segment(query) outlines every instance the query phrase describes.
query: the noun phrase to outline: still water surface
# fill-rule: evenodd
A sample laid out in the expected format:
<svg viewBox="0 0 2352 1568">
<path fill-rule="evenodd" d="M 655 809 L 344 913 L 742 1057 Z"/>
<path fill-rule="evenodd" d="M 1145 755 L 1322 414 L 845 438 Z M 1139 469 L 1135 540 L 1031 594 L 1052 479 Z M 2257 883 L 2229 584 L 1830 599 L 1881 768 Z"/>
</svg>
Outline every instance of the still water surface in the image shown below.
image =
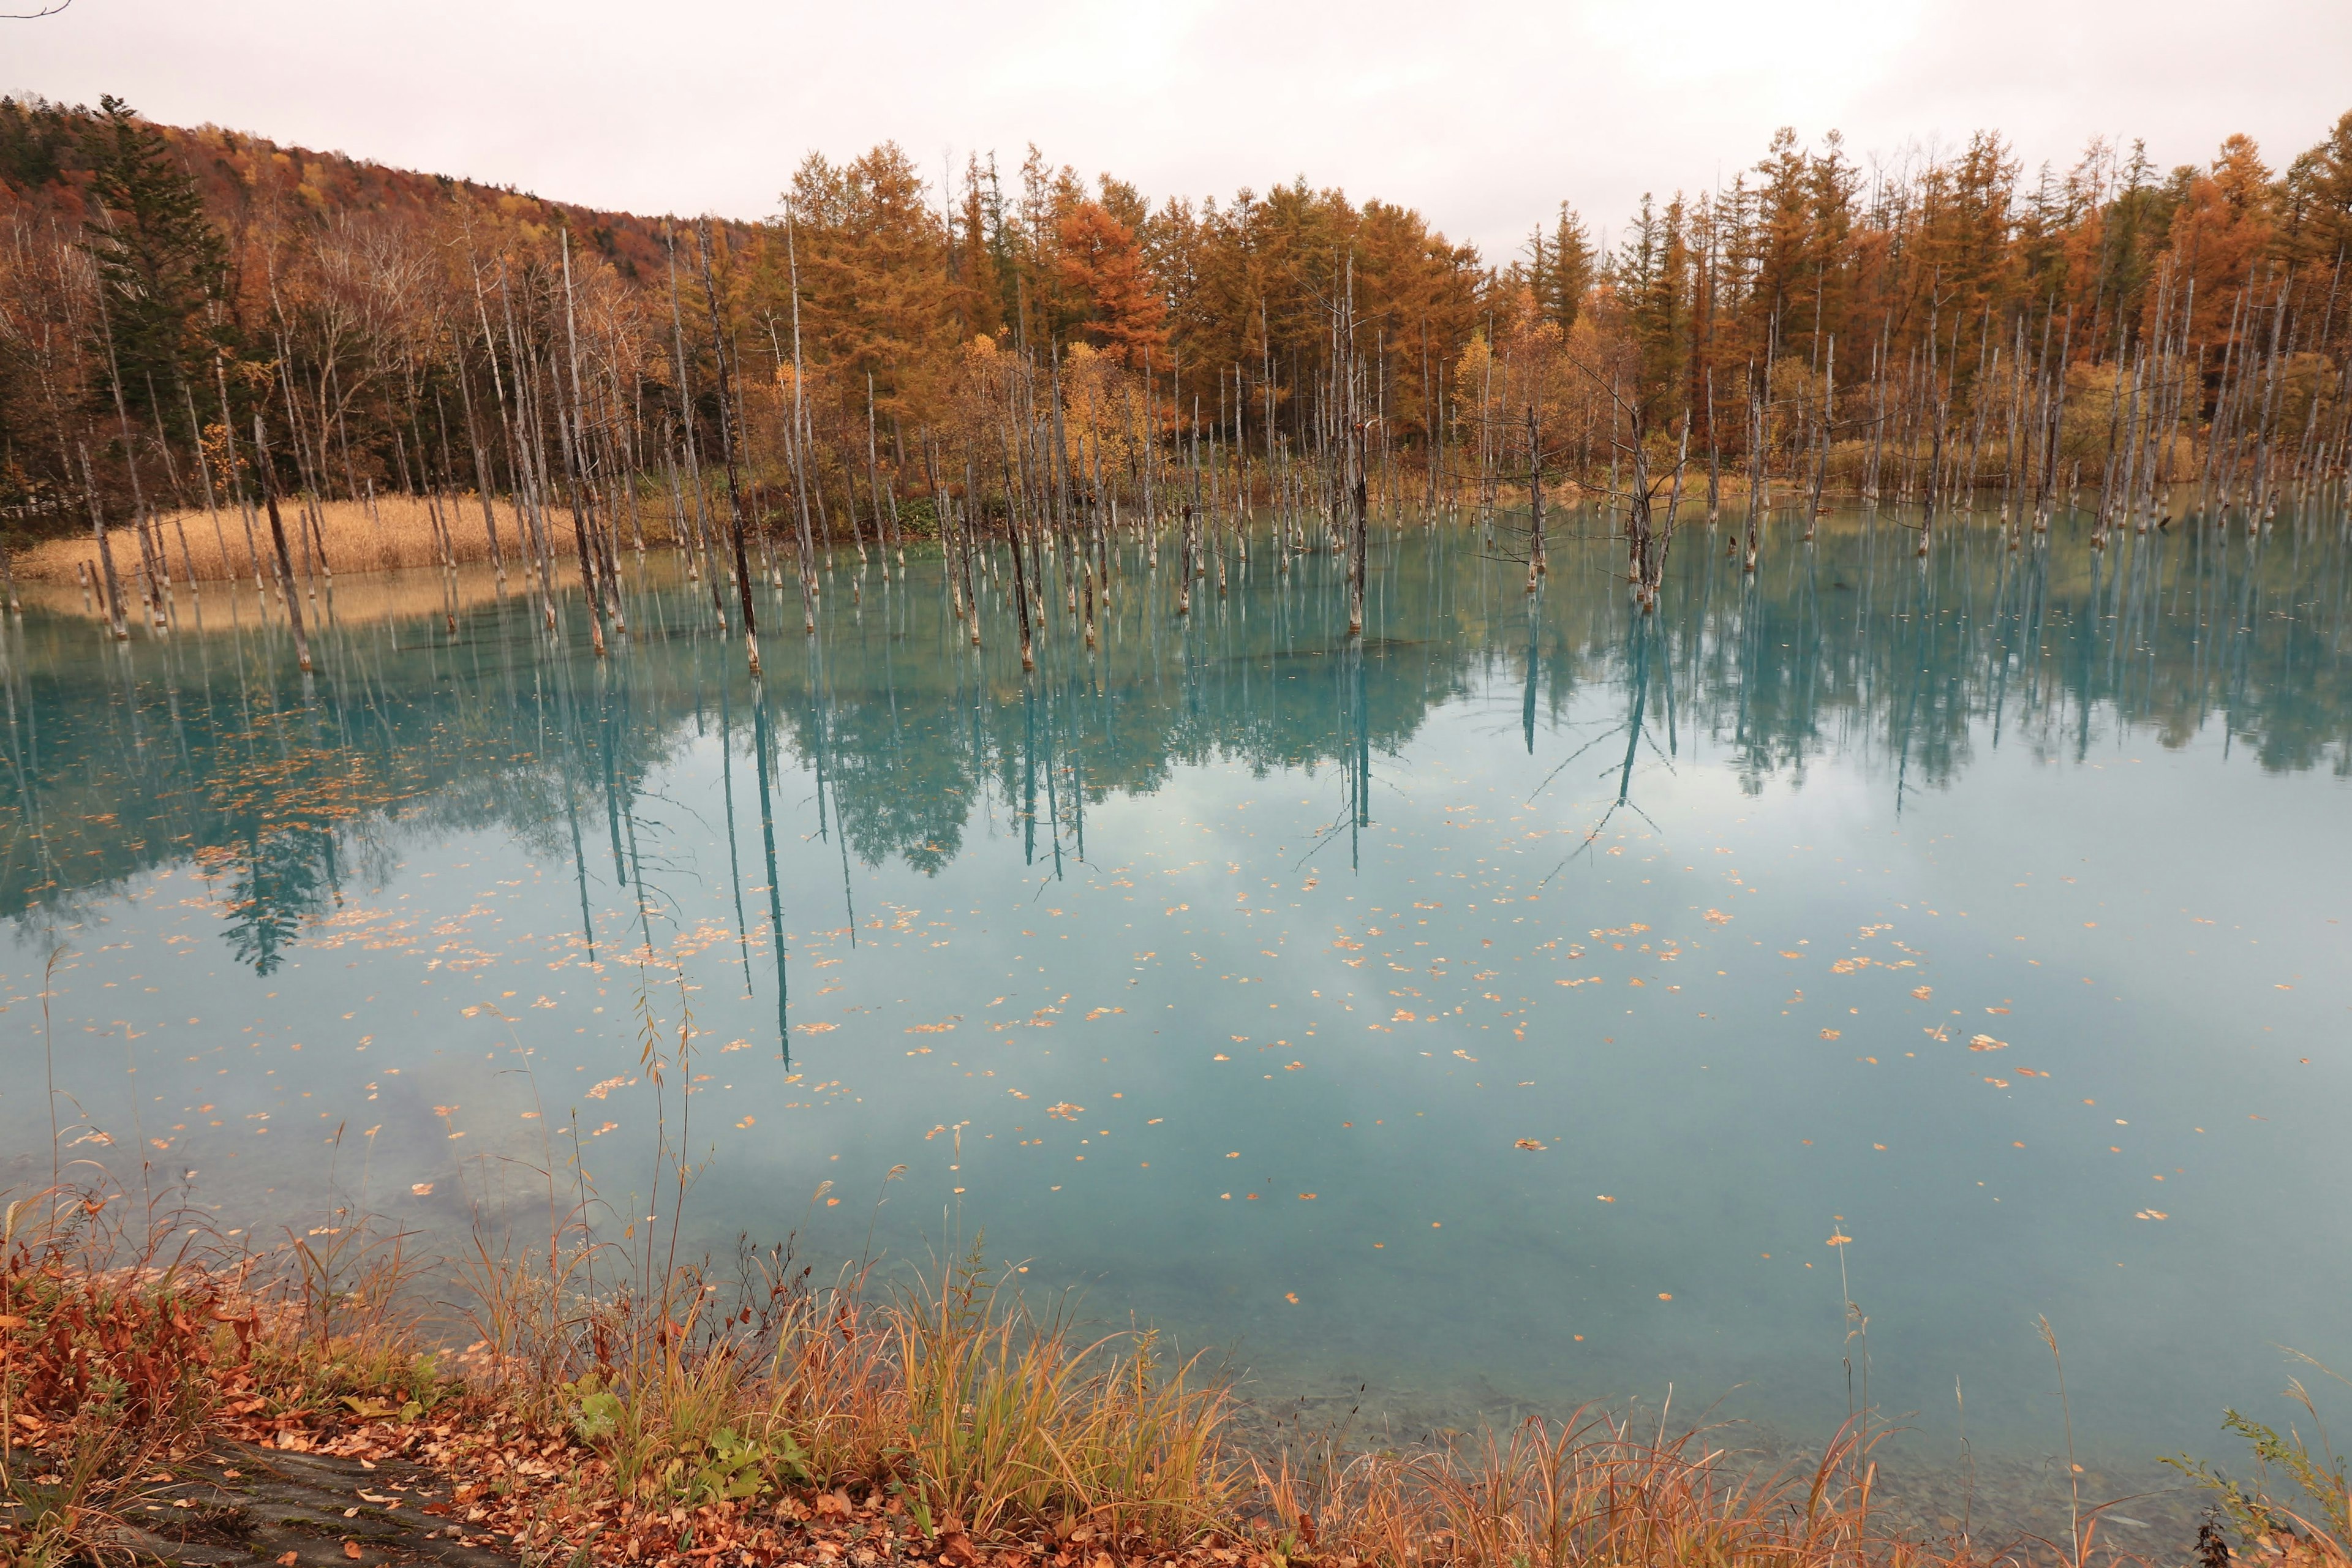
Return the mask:
<svg viewBox="0 0 2352 1568">
<path fill-rule="evenodd" d="M 2352 698 L 2346 545 L 2330 530 L 2126 540 L 2102 558 L 2068 530 L 2020 554 L 1966 530 L 1921 563 L 1906 531 L 1848 515 L 1745 579 L 1708 534 L 1686 535 L 1655 616 L 1628 608 L 1610 544 L 1565 539 L 1538 600 L 1467 531 L 1396 531 L 1375 547 L 1367 636 L 1351 646 L 1338 557 L 1276 572 L 1265 540 L 1180 619 L 1170 570 L 1130 565 L 1095 650 L 1056 629 L 1024 680 L 1001 597 L 976 651 L 951 622 L 935 555 L 892 582 L 836 557 L 815 638 L 772 595 L 764 683 L 704 623 L 709 592 L 658 558 L 635 572 L 629 637 L 594 660 L 575 604 L 560 649 L 528 605 L 467 578 L 443 620 L 440 578 L 343 583 L 310 682 L 250 592 L 182 604 L 179 630 L 115 649 L 66 601 L 5 632 L 4 1179 L 22 1190 L 48 1179 L 41 965 L 61 942 L 49 1016 L 65 1156 L 169 1184 L 265 1242 L 354 1204 L 454 1246 L 480 1212 L 530 1218 L 531 1168 L 579 1159 L 614 1230 L 646 1209 L 661 1120 L 707 1164 L 687 1210 L 689 1249 L 798 1235 L 803 1256 L 923 1258 L 984 1229 L 988 1254 L 1232 1355 L 1266 1398 L 1355 1396 L 1424 1429 L 1597 1398 L 1674 1396 L 1818 1439 L 1845 1415 L 1866 1347 L 1872 1403 L 1911 1418 L 1920 1452 L 1958 1453 L 1957 1379 L 1977 1453 L 2032 1460 L 2063 1443 L 2039 1314 L 2062 1338 L 2078 1451 L 2121 1476 L 2173 1449 L 2216 1454 L 2223 1404 L 2270 1411 L 2287 1347 L 2352 1362 L 2344 1097 L 2352 1078 Z M 692 1101 L 643 1081 L 643 1033 L 674 1038 L 684 1004 L 694 1033 Z"/>
</svg>

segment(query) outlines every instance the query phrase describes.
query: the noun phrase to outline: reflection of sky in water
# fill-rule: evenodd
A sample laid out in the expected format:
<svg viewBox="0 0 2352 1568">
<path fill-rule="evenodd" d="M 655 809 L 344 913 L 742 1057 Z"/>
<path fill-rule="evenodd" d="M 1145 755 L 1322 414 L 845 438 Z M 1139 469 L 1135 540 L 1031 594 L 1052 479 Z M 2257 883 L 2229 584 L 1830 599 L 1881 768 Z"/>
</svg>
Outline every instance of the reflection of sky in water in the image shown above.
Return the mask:
<svg viewBox="0 0 2352 1568">
<path fill-rule="evenodd" d="M 1630 619 L 1605 545 L 1565 543 L 1538 616 L 1465 536 L 1408 535 L 1381 554 L 1365 651 L 1347 653 L 1337 562 L 1253 574 L 1184 625 L 1137 583 L 1093 654 L 1056 637 L 1024 687 L 1000 604 L 980 656 L 950 626 L 935 563 L 898 585 L 836 572 L 815 642 L 771 630 L 764 690 L 695 621 L 700 591 L 640 588 L 630 645 L 608 661 L 544 656 L 529 609 L 475 594 L 453 643 L 435 619 L 350 619 L 328 632 L 308 700 L 276 637 L 208 596 L 211 630 L 109 650 L 84 619 L 36 614 L 8 637 L 7 900 L 5 1179 L 46 1180 L 39 967 L 52 940 L 70 942 L 51 1006 L 67 1155 L 178 1181 L 239 1228 L 312 1223 L 340 1194 L 454 1242 L 477 1211 L 530 1233 L 572 1144 L 616 1223 L 645 1213 L 659 1111 L 707 1163 L 689 1206 L 696 1247 L 800 1233 L 804 1254 L 911 1256 L 983 1226 L 991 1253 L 1240 1353 L 1273 1392 L 1374 1387 L 1430 1418 L 1665 1388 L 1809 1432 L 1845 1414 L 1840 1252 L 1869 1324 L 1874 1397 L 1944 1445 L 1956 1375 L 1979 1445 L 2040 1453 L 2058 1441 L 2037 1312 L 2065 1336 L 2077 1441 L 2095 1454 L 2210 1450 L 2223 1402 L 2258 1406 L 2283 1379 L 2274 1344 L 2347 1360 L 2340 1104 L 2347 1001 L 2345 550 L 2332 540 L 2147 541 L 2099 561 L 2067 539 L 2046 564 L 1958 535 L 1923 574 L 1904 534 L 1843 524 L 1775 555 L 1753 587 L 1692 535 L 1659 616 Z M 641 1036 L 673 1039 L 684 1003 L 697 1034 L 691 1106 L 642 1080 Z M 780 979 L 788 978 L 791 1060 L 778 1059 Z"/>
</svg>

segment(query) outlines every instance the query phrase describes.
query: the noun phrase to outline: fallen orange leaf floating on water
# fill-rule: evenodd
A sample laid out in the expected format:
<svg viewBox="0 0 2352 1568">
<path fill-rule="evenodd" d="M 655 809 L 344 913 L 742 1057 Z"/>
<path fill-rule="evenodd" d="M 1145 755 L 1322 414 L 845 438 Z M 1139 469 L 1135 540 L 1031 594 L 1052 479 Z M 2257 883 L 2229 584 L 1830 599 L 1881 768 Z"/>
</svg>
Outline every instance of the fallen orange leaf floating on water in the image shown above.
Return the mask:
<svg viewBox="0 0 2352 1568">
<path fill-rule="evenodd" d="M 1972 1051 L 1990 1051 L 2007 1048 L 2007 1042 L 2001 1041 L 1984 1034 L 1978 1034 L 1971 1038 L 1968 1047 Z"/>
<path fill-rule="evenodd" d="M 1826 1245 L 1838 1246 L 1851 1243 L 1854 1239 L 1842 1232 L 1837 1232 L 1824 1241 Z"/>
<path fill-rule="evenodd" d="M 1547 1146 L 1536 1139 L 1522 1138 L 1515 1141 L 1515 1147 L 1519 1150 L 1538 1152 L 1543 1152 Z"/>
</svg>

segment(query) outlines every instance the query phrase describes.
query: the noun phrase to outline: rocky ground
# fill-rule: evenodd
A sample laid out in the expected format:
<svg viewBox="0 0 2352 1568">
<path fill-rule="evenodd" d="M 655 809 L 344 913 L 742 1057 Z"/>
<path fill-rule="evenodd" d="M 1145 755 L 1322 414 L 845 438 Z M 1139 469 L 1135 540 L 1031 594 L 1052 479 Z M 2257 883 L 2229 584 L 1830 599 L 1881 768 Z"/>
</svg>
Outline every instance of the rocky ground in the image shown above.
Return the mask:
<svg viewBox="0 0 2352 1568">
<path fill-rule="evenodd" d="M 206 1460 L 152 1473 L 144 1500 L 122 1510 L 130 1531 L 121 1543 L 144 1559 L 194 1565 L 275 1563 L 281 1568 L 348 1568 L 352 1564 L 440 1563 L 454 1568 L 511 1568 L 511 1548 L 501 1535 L 461 1517 L 471 1510 L 450 1505 L 450 1483 L 411 1463 L 280 1451 L 236 1442 L 224 1445 Z"/>
</svg>

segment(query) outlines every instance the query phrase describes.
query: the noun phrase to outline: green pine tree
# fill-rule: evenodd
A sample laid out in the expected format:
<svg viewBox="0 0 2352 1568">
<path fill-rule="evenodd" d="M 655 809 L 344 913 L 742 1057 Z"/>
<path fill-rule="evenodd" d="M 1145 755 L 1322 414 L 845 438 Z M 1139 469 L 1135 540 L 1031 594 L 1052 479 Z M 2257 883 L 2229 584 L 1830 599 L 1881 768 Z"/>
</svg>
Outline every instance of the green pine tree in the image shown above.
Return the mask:
<svg viewBox="0 0 2352 1568">
<path fill-rule="evenodd" d="M 183 377 L 195 363 L 205 307 L 224 292 L 227 247 L 206 217 L 197 184 L 173 155 L 163 135 L 118 98 L 108 95 L 91 134 L 92 200 L 98 212 L 86 238 L 104 295 L 106 318 L 94 348 L 103 363 L 110 339 L 124 400 L 143 411 L 152 389 L 167 415 Z M 101 393 L 110 402 L 114 389 L 109 384 Z"/>
<path fill-rule="evenodd" d="M 1558 325 L 1564 337 L 1573 327 L 1593 279 L 1594 254 L 1583 224 L 1568 203 L 1561 202 L 1549 248 L 1549 263 L 1538 288 L 1538 301 L 1544 315 Z"/>
</svg>

